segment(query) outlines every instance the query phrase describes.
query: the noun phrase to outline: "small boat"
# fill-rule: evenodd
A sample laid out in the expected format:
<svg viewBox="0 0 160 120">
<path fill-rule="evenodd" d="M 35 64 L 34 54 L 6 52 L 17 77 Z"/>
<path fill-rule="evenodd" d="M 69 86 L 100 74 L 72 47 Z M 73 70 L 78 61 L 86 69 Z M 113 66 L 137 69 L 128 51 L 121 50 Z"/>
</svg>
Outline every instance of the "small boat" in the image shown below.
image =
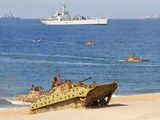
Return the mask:
<svg viewBox="0 0 160 120">
<path fill-rule="evenodd" d="M 92 40 L 91 40 L 87 42 L 86 45 L 94 45 L 96 43 Z"/>
<path fill-rule="evenodd" d="M 39 40 L 32 40 L 32 42 L 39 43 L 41 41 Z"/>
<path fill-rule="evenodd" d="M 1 19 L 4 20 L 18 20 L 22 18 L 16 16 L 11 12 L 13 11 L 8 11 L 10 12 L 2 16 L 0 16 L 0 21 Z"/>
<path fill-rule="evenodd" d="M 147 59 L 143 59 L 135 57 L 137 56 L 129 55 L 128 59 L 122 60 L 120 61 L 127 62 L 145 62 L 149 60 Z"/>
</svg>

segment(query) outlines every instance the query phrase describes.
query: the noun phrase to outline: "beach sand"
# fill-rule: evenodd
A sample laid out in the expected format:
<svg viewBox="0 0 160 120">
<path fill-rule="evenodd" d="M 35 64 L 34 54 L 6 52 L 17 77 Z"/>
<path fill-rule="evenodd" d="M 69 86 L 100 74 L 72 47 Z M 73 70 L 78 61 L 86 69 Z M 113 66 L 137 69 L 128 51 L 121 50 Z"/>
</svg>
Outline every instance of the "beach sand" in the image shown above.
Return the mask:
<svg viewBox="0 0 160 120">
<path fill-rule="evenodd" d="M 31 114 L 29 112 L 29 108 L 27 107 L 21 108 L 17 108 L 6 110 L 0 110 L 0 120 L 160 120 L 160 93 L 156 93 L 152 94 L 147 94 L 137 95 L 127 96 L 113 97 L 108 107 L 89 109 L 84 108 L 72 109 L 68 109 L 56 111 L 44 112 L 45 113 Z"/>
</svg>

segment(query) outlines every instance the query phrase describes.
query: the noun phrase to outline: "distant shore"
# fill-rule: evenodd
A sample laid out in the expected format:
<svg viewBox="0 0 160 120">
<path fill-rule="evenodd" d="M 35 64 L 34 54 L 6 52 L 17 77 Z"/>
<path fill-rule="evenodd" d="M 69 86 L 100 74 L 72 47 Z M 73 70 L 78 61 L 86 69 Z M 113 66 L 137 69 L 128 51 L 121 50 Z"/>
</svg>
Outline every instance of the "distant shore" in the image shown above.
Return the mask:
<svg viewBox="0 0 160 120">
<path fill-rule="evenodd" d="M 42 113 L 34 114 L 30 114 L 29 109 L 28 107 L 10 109 L 6 110 L 0 110 L 0 119 L 3 120 L 108 120 L 155 120 L 159 120 L 160 118 L 160 93 L 156 93 L 152 94 L 147 94 L 137 95 L 127 96 L 113 97 L 111 101 L 109 106 L 101 108 L 93 109 L 87 109 L 83 108 L 75 109 L 70 109 L 55 111 L 46 112 Z"/>
</svg>

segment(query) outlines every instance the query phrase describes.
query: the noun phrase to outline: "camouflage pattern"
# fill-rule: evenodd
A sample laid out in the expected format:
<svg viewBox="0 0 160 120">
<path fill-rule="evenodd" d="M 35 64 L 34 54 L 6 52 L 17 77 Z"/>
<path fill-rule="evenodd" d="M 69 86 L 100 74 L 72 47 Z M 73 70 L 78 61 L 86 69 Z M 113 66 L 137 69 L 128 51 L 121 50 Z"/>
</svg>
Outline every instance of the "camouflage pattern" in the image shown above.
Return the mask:
<svg viewBox="0 0 160 120">
<path fill-rule="evenodd" d="M 43 89 L 31 89 L 31 91 L 27 94 L 21 95 L 16 97 L 16 100 L 18 100 L 26 102 L 30 102 L 33 104 L 30 106 L 30 110 L 34 113 L 36 113 L 40 111 L 47 110 L 47 111 L 52 108 L 58 109 L 57 108 L 63 109 L 70 106 L 70 107 L 74 108 L 81 107 L 99 106 L 106 105 L 108 104 L 114 91 L 115 91 L 118 86 L 116 82 L 113 81 L 112 83 L 108 84 L 99 84 L 95 83 L 95 82 L 90 85 L 85 85 L 84 83 L 78 82 L 72 82 L 71 80 L 67 80 L 64 82 L 59 82 L 61 81 L 54 82 L 54 84 L 52 88 L 48 91 L 44 91 Z M 108 98 L 107 101 L 105 100 L 106 96 Z"/>
</svg>

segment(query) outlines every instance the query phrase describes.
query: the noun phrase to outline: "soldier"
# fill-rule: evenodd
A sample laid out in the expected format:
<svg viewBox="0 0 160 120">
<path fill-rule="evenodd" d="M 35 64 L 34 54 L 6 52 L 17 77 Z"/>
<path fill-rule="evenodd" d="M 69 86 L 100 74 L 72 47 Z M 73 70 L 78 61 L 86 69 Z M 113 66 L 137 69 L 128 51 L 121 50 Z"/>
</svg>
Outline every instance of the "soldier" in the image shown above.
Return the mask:
<svg viewBox="0 0 160 120">
<path fill-rule="evenodd" d="M 52 80 L 52 87 L 53 89 L 56 85 L 57 80 L 58 81 L 56 77 L 55 76 Z"/>
<path fill-rule="evenodd" d="M 61 81 L 57 80 L 57 77 L 54 77 L 52 80 L 52 88 L 59 86 L 59 85 L 63 84 Z"/>
<path fill-rule="evenodd" d="M 68 87 L 69 89 L 72 88 L 72 84 L 71 80 L 66 80 L 65 83 Z"/>
<path fill-rule="evenodd" d="M 30 88 L 33 92 L 35 90 L 35 86 L 32 84 L 30 87 Z"/>
<path fill-rule="evenodd" d="M 33 83 L 30 88 L 31 88 L 32 91 L 43 91 L 43 88 L 38 86 L 34 86 Z"/>
</svg>

